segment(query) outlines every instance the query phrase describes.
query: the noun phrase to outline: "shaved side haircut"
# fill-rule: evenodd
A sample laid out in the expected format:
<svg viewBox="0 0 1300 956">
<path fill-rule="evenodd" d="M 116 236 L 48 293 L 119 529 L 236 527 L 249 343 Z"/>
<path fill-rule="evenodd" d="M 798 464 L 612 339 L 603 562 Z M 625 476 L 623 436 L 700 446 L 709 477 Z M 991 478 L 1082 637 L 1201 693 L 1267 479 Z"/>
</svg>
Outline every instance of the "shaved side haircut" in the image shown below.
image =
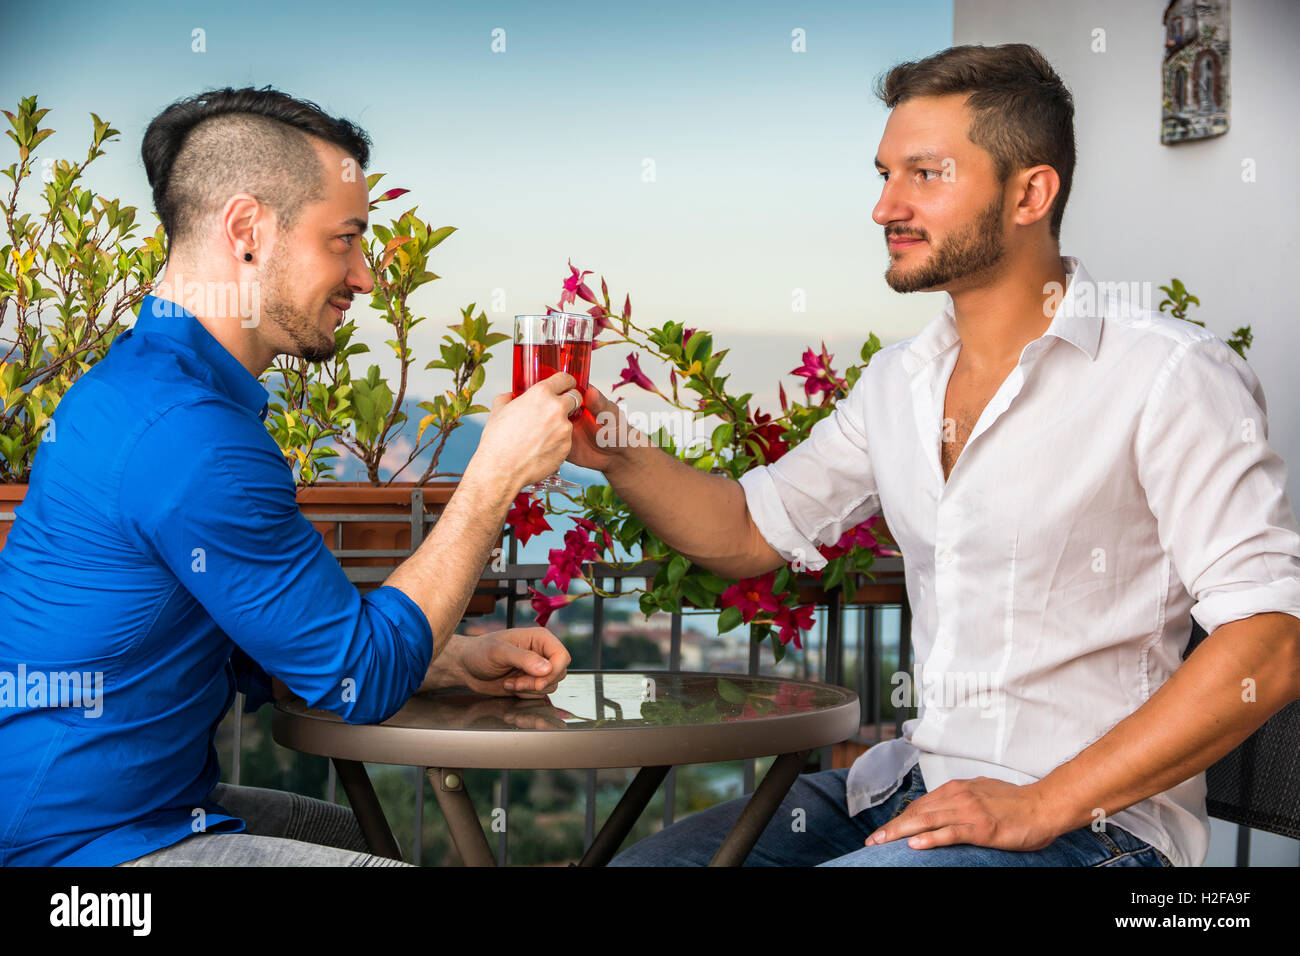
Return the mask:
<svg viewBox="0 0 1300 956">
<path fill-rule="evenodd" d="M 142 157 L 157 210 L 171 249 L 183 248 L 196 239 L 233 194 L 248 193 L 275 211 L 277 227 L 283 232 L 291 230 L 305 204 L 324 199 L 323 181 L 327 173 L 313 145 L 312 138 L 339 146 L 363 171 L 369 163 L 370 140 L 365 131 L 346 120 L 329 116 L 316 105 L 268 88 L 210 90 L 171 104 L 149 123 L 142 145 Z"/>
</svg>

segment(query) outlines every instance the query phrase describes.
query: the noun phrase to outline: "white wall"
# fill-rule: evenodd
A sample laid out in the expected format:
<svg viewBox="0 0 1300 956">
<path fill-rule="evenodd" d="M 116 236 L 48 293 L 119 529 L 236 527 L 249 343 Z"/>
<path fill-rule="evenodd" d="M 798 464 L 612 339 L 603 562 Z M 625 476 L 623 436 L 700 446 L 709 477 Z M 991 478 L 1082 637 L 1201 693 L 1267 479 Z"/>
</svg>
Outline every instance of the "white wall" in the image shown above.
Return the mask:
<svg viewBox="0 0 1300 956">
<path fill-rule="evenodd" d="M 1078 163 L 1062 226 L 1061 253 L 1081 257 L 1096 280 L 1163 283 L 1178 275 L 1202 304 L 1188 312 L 1226 340 L 1239 325 L 1251 325 L 1256 341 L 1246 356 L 1262 383 L 1267 401 L 1270 444 L 1289 467 L 1288 489 L 1293 505 L 1300 493 L 1300 377 L 1293 371 L 1300 344 L 1296 300 L 1289 288 L 1300 274 L 1294 217 L 1299 205 L 1296 157 L 1300 148 L 1293 102 L 1300 74 L 1300 4 L 1292 0 L 1236 0 L 1231 4 L 1230 123 L 1226 136 L 1169 146 L 1159 144 L 1164 0 L 954 0 L 954 45 L 1023 42 L 1035 46 L 1051 62 L 1075 98 Z M 1255 831 L 1251 863 L 1295 866 L 1300 856 L 1298 842 Z M 1215 819 L 1208 865 L 1232 865 L 1235 858 L 1235 828 Z M 1255 160 L 1257 182 L 1242 182 L 1242 161 Z M 1094 30 L 1104 30 L 1105 52 L 1093 52 Z"/>
</svg>

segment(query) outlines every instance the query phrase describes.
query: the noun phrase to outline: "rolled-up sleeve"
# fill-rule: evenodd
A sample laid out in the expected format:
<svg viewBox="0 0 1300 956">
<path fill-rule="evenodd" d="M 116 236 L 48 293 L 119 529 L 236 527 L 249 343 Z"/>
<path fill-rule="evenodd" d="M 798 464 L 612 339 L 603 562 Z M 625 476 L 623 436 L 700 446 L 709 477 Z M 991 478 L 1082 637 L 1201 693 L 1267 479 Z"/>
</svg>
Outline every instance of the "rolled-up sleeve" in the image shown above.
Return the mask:
<svg viewBox="0 0 1300 956">
<path fill-rule="evenodd" d="M 852 391 L 834 410 L 811 429 L 807 438 L 772 464 L 752 469 L 740 478 L 750 516 L 768 544 L 788 562 L 799 561 L 810 570 L 821 570 L 827 562 L 817 549 L 820 544 L 833 544 L 846 531 L 880 511 L 879 494 L 866 439 L 861 403 L 865 401 L 867 376 L 865 372 Z"/>
<path fill-rule="evenodd" d="M 1286 488 L 1287 467 L 1268 444 L 1265 397 L 1255 372 L 1225 343 L 1215 337 L 1181 344 L 1155 376 L 1135 437 L 1138 475 L 1156 520 L 1160 542 L 1185 588 L 1194 599 L 1192 615 L 1208 634 L 1228 622 L 1267 612 L 1283 612 L 1300 618 L 1300 532 Z"/>
<path fill-rule="evenodd" d="M 293 480 L 280 452 L 256 418 L 216 401 L 169 411 L 148 428 L 125 459 L 120 506 L 123 530 L 159 558 L 256 668 L 245 666 L 237 678 L 249 681 L 249 690 L 264 696 L 266 673 L 276 676 L 311 706 L 330 711 L 351 723 L 380 722 L 395 713 L 420 686 L 432 654 L 432 631 L 426 616 L 404 592 L 386 585 L 362 596 L 327 548 L 323 538 L 298 509 Z"/>
</svg>

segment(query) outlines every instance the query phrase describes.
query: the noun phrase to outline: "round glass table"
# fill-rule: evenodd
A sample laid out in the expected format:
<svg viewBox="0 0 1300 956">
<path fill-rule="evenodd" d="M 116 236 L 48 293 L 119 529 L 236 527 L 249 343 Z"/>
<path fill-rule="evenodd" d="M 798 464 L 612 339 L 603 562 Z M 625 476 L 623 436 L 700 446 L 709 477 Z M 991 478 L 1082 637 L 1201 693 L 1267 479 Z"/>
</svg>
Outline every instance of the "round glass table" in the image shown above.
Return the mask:
<svg viewBox="0 0 1300 956">
<path fill-rule="evenodd" d="M 477 695 L 463 688 L 414 695 L 402 709 L 381 724 L 349 724 L 331 712 L 311 709 L 299 698 L 289 696 L 276 702 L 272 737 L 285 748 L 331 757 L 372 852 L 395 859 L 402 858 L 364 769 L 364 762 L 425 767 L 459 855 L 467 865 L 493 865 L 494 859 L 463 784 L 463 769 L 576 769 L 636 767 L 641 769 L 583 857 L 580 865 L 604 865 L 615 854 L 671 766 L 779 755 L 713 858 L 712 865 L 741 865 L 803 767 L 809 751 L 840 742 L 855 733 L 861 720 L 857 695 L 834 685 L 765 677 L 691 672 L 570 671 L 547 700 Z"/>
</svg>

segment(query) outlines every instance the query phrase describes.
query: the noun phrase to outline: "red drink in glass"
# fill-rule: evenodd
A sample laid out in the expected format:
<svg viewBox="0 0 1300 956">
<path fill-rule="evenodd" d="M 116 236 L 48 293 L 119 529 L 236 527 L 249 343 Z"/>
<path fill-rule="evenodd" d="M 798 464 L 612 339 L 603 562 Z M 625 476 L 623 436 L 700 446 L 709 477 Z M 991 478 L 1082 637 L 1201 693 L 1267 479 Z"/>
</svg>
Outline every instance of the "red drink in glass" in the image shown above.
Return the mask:
<svg viewBox="0 0 1300 956">
<path fill-rule="evenodd" d="M 550 343 L 538 343 L 516 342 L 514 346 L 513 365 L 513 396 L 518 397 L 528 388 L 556 373 L 559 363 L 558 354 L 561 346 Z"/>
</svg>

